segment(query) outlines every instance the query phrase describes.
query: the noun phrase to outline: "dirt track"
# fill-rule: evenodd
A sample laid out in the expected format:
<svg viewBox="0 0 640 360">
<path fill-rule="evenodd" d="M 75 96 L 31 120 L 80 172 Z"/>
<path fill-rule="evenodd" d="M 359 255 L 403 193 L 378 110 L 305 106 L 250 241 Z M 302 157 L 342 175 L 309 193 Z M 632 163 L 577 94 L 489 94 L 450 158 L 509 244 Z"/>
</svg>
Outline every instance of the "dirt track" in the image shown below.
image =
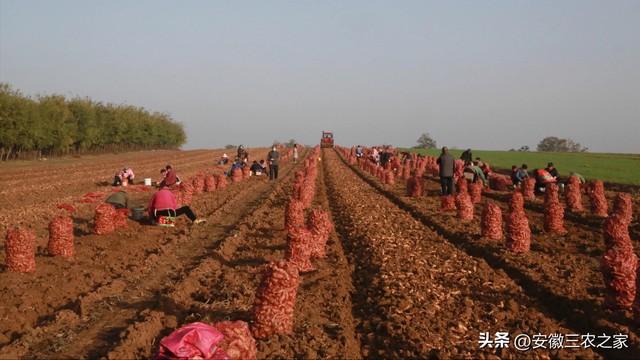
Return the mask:
<svg viewBox="0 0 640 360">
<path fill-rule="evenodd" d="M 603 279 L 593 264 L 602 246 L 598 220 L 577 216 L 564 222 L 571 235 L 564 237 L 542 233 L 542 215 L 535 200 L 527 204 L 527 215 L 532 226 L 532 252 L 517 256 L 506 252 L 502 243 L 479 237 L 479 217 L 483 202 L 475 206 L 477 220 L 469 223 L 439 212 L 438 183 L 427 180 L 427 197 L 405 198 L 406 182 L 398 178 L 393 188 L 353 166 L 348 166 L 334 150 L 323 150 L 312 209 L 328 210 L 336 228 L 327 245 L 327 259 L 312 260 L 316 271 L 302 275 L 294 315 L 294 334 L 258 340 L 258 358 L 379 358 L 383 357 L 566 358 L 632 357 L 637 354 L 640 341 L 628 314 L 601 310 Z M 17 169 L 0 174 L 4 198 L 0 236 L 15 225 L 37 228 L 37 273 L 19 274 L 4 270 L 5 258 L 1 251 L 0 297 L 0 356 L 6 358 L 146 358 L 156 352 L 159 340 L 180 326 L 196 321 L 217 322 L 227 319 L 247 321 L 262 267 L 268 260 L 285 257 L 284 204 L 291 194 L 294 172 L 304 167 L 287 159 L 281 162 L 280 181 L 271 183 L 264 177 L 255 177 L 193 198 L 192 209 L 209 222 L 196 226 L 181 217 L 175 229 L 149 226 L 146 222 L 129 221 L 130 229 L 118 229 L 115 235 L 93 236 L 93 212 L 97 204 L 73 203 L 87 192 L 108 193 L 112 187 L 101 184 L 111 179 L 124 160 L 100 157 L 64 167 L 46 167 L 46 173 L 34 175 L 31 169 Z M 479 332 L 509 331 L 512 340 L 517 334 L 601 334 L 629 334 L 628 349 L 618 350 L 564 349 L 527 351 L 479 348 Z M 194 177 L 206 169 L 215 174 L 222 172 L 212 166 L 224 150 L 145 154 L 126 155 L 138 178 L 152 177 L 169 162 L 183 178 Z M 73 204 L 79 212 L 66 214 L 74 217 L 77 255 L 72 261 L 46 255 L 47 225 L 52 215 L 66 212 L 55 205 Z M 134 203 L 146 204 L 153 191 L 129 191 Z M 505 210 L 504 194 L 492 193 L 491 199 Z M 252 149 L 251 154 L 267 153 L 268 149 Z M 301 159 L 312 153 L 304 149 Z"/>
</svg>

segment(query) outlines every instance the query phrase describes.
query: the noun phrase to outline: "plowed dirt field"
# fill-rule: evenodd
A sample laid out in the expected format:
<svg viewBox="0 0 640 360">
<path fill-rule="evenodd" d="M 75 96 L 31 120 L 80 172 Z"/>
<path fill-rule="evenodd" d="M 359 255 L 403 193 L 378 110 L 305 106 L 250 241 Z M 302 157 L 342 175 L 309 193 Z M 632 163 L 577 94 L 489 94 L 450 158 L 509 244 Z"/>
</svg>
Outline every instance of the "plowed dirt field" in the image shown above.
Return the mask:
<svg viewBox="0 0 640 360">
<path fill-rule="evenodd" d="M 316 271 L 301 274 L 295 308 L 292 335 L 276 335 L 257 340 L 258 358 L 281 359 L 352 358 L 590 358 L 636 358 L 640 351 L 640 333 L 627 312 L 602 310 L 604 287 L 597 260 L 602 253 L 601 219 L 579 214 L 566 214 L 567 235 L 547 234 L 542 229 L 542 199 L 525 200 L 526 213 L 532 228 L 531 251 L 517 256 L 507 251 L 503 242 L 480 237 L 479 220 L 483 204 L 492 200 L 506 213 L 507 193 L 484 193 L 471 222 L 457 219 L 454 213 L 440 213 L 439 182 L 427 176 L 427 196 L 406 198 L 406 181 L 397 177 L 395 186 L 389 186 L 348 162 L 334 149 L 322 149 L 312 208 L 327 211 L 335 228 L 326 246 L 327 259 L 311 259 Z M 286 246 L 284 223 L 285 201 L 291 197 L 295 171 L 304 169 L 302 162 L 293 163 L 291 157 L 280 161 L 280 179 L 270 182 L 267 176 L 255 176 L 194 197 L 190 207 L 207 223 L 195 225 L 180 216 L 174 229 L 152 226 L 148 219 L 129 222 L 129 229 L 117 228 L 115 235 L 93 235 L 93 211 L 105 198 L 95 198 L 97 203 L 77 203 L 89 192 L 109 196 L 114 173 L 125 164 L 131 165 L 139 181 L 148 176 L 157 182 L 160 168 L 170 163 L 183 180 L 223 172 L 214 165 L 225 150 L 121 154 L 113 158 L 104 156 L 9 168 L 0 173 L 0 237 L 14 226 L 35 228 L 37 272 L 22 274 L 7 270 L 4 244 L 0 249 L 0 358 L 78 358 L 137 359 L 150 357 L 157 350 L 159 341 L 177 328 L 192 322 L 249 321 L 261 270 L 270 259 L 283 259 Z M 619 349 L 599 347 L 514 349 L 513 339 L 520 334 L 588 334 L 627 335 L 626 347 Z M 71 260 L 47 255 L 48 223 L 58 213 L 73 217 L 76 255 Z M 508 332 L 510 347 L 479 346 L 480 333 Z M 128 190 L 133 202 L 146 206 L 155 189 L 145 190 L 137 183 Z M 637 221 L 630 228 L 635 247 L 640 239 Z M 57 208 L 57 204 L 76 206 L 77 213 Z M 251 149 L 251 155 L 266 154 L 269 149 Z M 301 149 L 300 159 L 313 155 L 310 149 Z"/>
</svg>

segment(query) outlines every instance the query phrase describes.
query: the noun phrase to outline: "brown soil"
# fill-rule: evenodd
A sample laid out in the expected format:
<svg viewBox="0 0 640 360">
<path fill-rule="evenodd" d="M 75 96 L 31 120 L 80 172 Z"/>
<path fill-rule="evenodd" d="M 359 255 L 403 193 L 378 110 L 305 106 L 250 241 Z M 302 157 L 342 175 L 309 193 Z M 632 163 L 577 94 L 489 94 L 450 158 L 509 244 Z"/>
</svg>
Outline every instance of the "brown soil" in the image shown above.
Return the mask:
<svg viewBox="0 0 640 360">
<path fill-rule="evenodd" d="M 566 235 L 545 233 L 543 229 L 543 198 L 525 199 L 526 214 L 532 231 L 530 253 L 514 254 L 508 251 L 504 245 L 504 239 L 500 241 L 483 238 L 480 234 L 480 219 L 483 206 L 489 201 L 496 203 L 502 209 L 503 217 L 508 214 L 508 193 L 492 191 L 483 195 L 481 203 L 475 205 L 474 221 L 457 220 L 454 212 L 440 213 L 440 187 L 439 180 L 426 175 L 426 197 L 406 198 L 406 180 L 396 178 L 396 186 L 389 186 L 354 165 L 350 168 L 382 195 L 410 213 L 412 217 L 442 235 L 450 243 L 456 245 L 466 253 L 476 258 L 483 259 L 494 269 L 501 271 L 520 286 L 538 309 L 555 321 L 579 334 L 616 334 L 620 333 L 629 335 L 629 349 L 600 351 L 601 356 L 615 358 L 636 358 L 640 346 L 639 331 L 633 323 L 630 312 L 602 310 L 602 304 L 605 290 L 598 261 L 604 250 L 601 227 L 603 218 L 588 215 L 589 204 L 587 196 L 582 196 L 585 211 L 578 213 L 566 212 L 565 221 Z M 630 223 L 630 230 L 634 244 L 638 248 L 640 239 L 637 221 Z M 607 191 L 606 194 L 611 207 L 611 200 L 615 193 Z"/>
<path fill-rule="evenodd" d="M 440 358 L 608 358 L 631 357 L 638 352 L 638 332 L 627 313 L 600 310 L 604 287 L 594 262 L 601 253 L 600 219 L 573 213 L 564 221 L 570 235 L 554 236 L 543 233 L 539 200 L 527 201 L 527 215 L 532 225 L 532 252 L 517 256 L 506 252 L 502 243 L 479 237 L 480 204 L 475 206 L 477 219 L 469 223 L 439 212 L 438 183 L 427 180 L 427 197 L 404 198 L 406 182 L 398 178 L 393 188 L 345 163 L 333 149 L 323 149 L 312 209 L 327 210 L 335 227 L 327 244 L 327 258 L 311 260 L 316 271 L 302 275 L 294 315 L 294 335 L 275 335 L 258 341 L 258 358 L 376 358 L 399 357 Z M 264 176 L 227 184 L 227 188 L 193 197 L 192 210 L 207 222 L 198 226 L 181 216 L 175 228 L 152 227 L 147 220 L 129 222 L 130 229 L 117 228 L 115 235 L 93 235 L 94 204 L 77 203 L 87 192 L 109 194 L 114 174 L 122 165 L 131 164 L 139 181 L 148 176 L 157 182 L 159 169 L 170 163 L 184 180 L 208 169 L 215 175 L 223 171 L 213 167 L 225 149 L 181 152 L 133 153 L 46 162 L 11 167 L 1 173 L 0 237 L 14 225 L 36 228 L 36 273 L 20 274 L 6 270 L 5 252 L 0 250 L 0 328 L 0 358 L 148 358 L 157 350 L 159 341 L 180 326 L 197 321 L 250 320 L 249 312 L 264 263 L 285 256 L 284 206 L 292 191 L 294 171 L 304 168 L 288 159 L 281 161 L 279 181 L 270 181 Z M 509 331 L 512 340 L 519 333 L 629 334 L 629 350 L 581 349 L 541 350 L 522 352 L 512 349 L 479 349 L 479 332 Z M 70 260 L 46 254 L 49 220 L 59 213 L 74 218 L 76 257 Z M 128 190 L 134 203 L 146 205 L 153 192 Z M 505 194 L 491 193 L 491 199 L 506 212 Z M 57 204 L 71 204 L 79 210 L 73 214 L 57 208 Z M 635 244 L 640 240 L 638 224 L 631 225 Z M 252 154 L 266 153 L 269 149 L 251 149 Z M 312 152 L 302 150 L 300 160 Z"/>
</svg>

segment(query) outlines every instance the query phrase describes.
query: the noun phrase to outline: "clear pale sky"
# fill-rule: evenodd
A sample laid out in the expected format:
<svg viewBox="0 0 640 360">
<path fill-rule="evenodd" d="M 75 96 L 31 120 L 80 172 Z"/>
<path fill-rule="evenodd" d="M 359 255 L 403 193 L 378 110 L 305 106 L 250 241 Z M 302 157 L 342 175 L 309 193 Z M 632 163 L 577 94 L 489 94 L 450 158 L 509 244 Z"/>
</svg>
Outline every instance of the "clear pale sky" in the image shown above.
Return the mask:
<svg viewBox="0 0 640 360">
<path fill-rule="evenodd" d="M 98 101 L 130 104 L 168 113 L 185 124 L 189 141 L 183 149 L 213 148 L 242 143 L 247 147 L 268 146 L 276 139 L 284 142 L 294 137 L 300 144 L 317 144 L 323 130 L 334 131 L 337 144 L 413 146 L 421 133 L 428 131 L 440 146 L 502 151 L 528 144 L 533 150 L 544 136 L 570 137 L 595 152 L 640 152 L 640 1 L 329 1 L 26 1 L 0 0 L 0 79 L 27 94 L 46 93 L 89 96 Z"/>
</svg>

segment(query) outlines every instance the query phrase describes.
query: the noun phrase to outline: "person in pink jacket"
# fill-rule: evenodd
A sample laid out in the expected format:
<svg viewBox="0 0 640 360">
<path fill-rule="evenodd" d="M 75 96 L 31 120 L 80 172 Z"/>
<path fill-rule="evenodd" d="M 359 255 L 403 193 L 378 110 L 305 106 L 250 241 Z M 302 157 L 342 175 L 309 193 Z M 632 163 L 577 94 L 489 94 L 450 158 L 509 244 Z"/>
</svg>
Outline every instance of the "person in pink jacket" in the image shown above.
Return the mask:
<svg viewBox="0 0 640 360">
<path fill-rule="evenodd" d="M 129 166 L 125 166 L 118 174 L 116 174 L 114 181 L 112 185 L 113 186 L 117 186 L 117 185 L 122 183 L 122 180 L 127 179 L 128 179 L 128 184 L 133 185 L 133 180 L 135 176 L 132 170 Z"/>
<path fill-rule="evenodd" d="M 172 216 L 176 217 L 185 214 L 195 225 L 206 221 L 198 219 L 192 211 L 189 206 L 184 206 L 178 209 L 176 200 L 174 194 L 168 190 L 160 190 L 154 194 L 150 201 L 148 208 L 148 214 L 154 225 L 157 225 L 157 216 Z"/>
</svg>

